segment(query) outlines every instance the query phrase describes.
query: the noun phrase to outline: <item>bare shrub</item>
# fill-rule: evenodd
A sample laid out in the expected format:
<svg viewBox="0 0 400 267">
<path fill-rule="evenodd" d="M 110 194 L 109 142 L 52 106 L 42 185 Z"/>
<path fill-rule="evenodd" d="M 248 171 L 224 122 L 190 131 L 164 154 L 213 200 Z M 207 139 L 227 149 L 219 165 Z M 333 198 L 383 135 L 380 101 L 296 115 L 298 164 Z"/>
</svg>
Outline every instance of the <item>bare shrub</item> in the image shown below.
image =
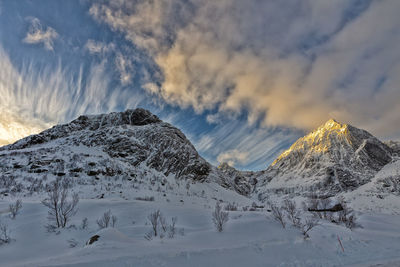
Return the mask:
<svg viewBox="0 0 400 267">
<path fill-rule="evenodd" d="M 286 227 L 286 223 L 284 217 L 285 217 L 284 215 L 283 208 L 271 203 L 269 203 L 270 209 L 272 213 L 273 218 L 281 224 L 284 229 Z"/>
<path fill-rule="evenodd" d="M 297 209 L 296 202 L 292 200 L 286 199 L 284 201 L 283 207 L 282 207 L 286 212 L 288 218 L 291 222 L 293 226 L 298 227 L 300 223 L 300 213 Z"/>
<path fill-rule="evenodd" d="M 352 230 L 353 228 L 357 226 L 356 219 L 357 219 L 355 215 L 354 214 L 353 212 L 348 218 L 349 219 L 345 222 L 345 226 L 350 229 Z"/>
<path fill-rule="evenodd" d="M 170 238 L 174 238 L 174 237 L 176 233 L 176 229 L 177 217 L 172 217 L 171 219 L 171 223 L 168 228 L 168 237 Z"/>
<path fill-rule="evenodd" d="M 9 209 L 11 214 L 10 214 L 12 219 L 15 219 L 16 215 L 20 212 L 19 211 L 22 207 L 22 202 L 19 198 L 15 203 L 16 204 L 11 204 L 9 205 Z"/>
<path fill-rule="evenodd" d="M 44 189 L 43 182 L 46 179 L 44 178 L 39 178 L 37 179 L 33 179 L 29 181 L 30 183 L 31 184 L 27 186 L 27 190 L 28 190 L 30 195 L 31 195 L 35 192 L 39 192 L 43 190 Z"/>
<path fill-rule="evenodd" d="M 8 225 L 4 224 L 1 221 L 0 224 L 0 245 L 10 243 L 11 241 L 10 231 L 9 230 Z"/>
<path fill-rule="evenodd" d="M 5 175 L 1 175 L 3 176 L 0 176 L 0 188 L 5 189 L 6 189 L 6 192 L 10 192 L 12 187 L 15 186 L 16 186 L 16 180 L 14 176 Z"/>
<path fill-rule="evenodd" d="M 152 231 L 149 231 L 151 232 L 145 234 L 145 239 L 149 240 L 149 241 L 153 239 L 153 235 L 155 237 L 160 236 L 158 237 L 163 238 L 167 235 L 170 238 L 174 238 L 176 234 L 177 231 L 176 226 L 177 221 L 177 217 L 172 217 L 171 220 L 171 224 L 168 224 L 166 219 L 160 211 L 161 210 L 157 210 L 148 215 L 148 219 L 152 227 Z"/>
<path fill-rule="evenodd" d="M 300 227 L 299 227 L 305 239 L 308 238 L 309 238 L 308 232 L 316 226 L 319 225 L 319 220 L 314 215 L 313 217 L 307 218 L 306 217 L 305 222 L 300 224 Z"/>
<path fill-rule="evenodd" d="M 238 205 L 234 202 L 233 203 L 229 203 L 223 208 L 227 211 L 237 211 L 238 209 Z"/>
<path fill-rule="evenodd" d="M 83 217 L 80 228 L 83 230 L 87 229 L 88 227 L 88 218 L 85 217 L 84 219 Z"/>
<path fill-rule="evenodd" d="M 328 198 L 324 198 L 320 200 L 320 203 L 321 209 L 326 210 L 330 208 L 331 204 L 331 200 Z M 322 214 L 324 219 L 326 219 L 331 220 L 332 218 L 332 212 L 324 211 Z"/>
<path fill-rule="evenodd" d="M 156 236 L 158 235 L 158 226 L 159 218 L 161 214 L 160 210 L 158 210 L 148 215 L 148 220 L 149 220 L 152 227 L 153 235 Z"/>
<path fill-rule="evenodd" d="M 58 179 L 49 187 L 48 197 L 42 201 L 42 204 L 49 209 L 48 213 L 48 217 L 49 221 L 54 222 L 56 228 L 64 228 L 67 224 L 71 217 L 75 215 L 77 211 L 77 205 L 79 201 L 78 195 L 75 192 L 72 196 L 72 200 L 68 201 L 69 190 L 68 187 L 68 183 L 63 183 Z"/>
<path fill-rule="evenodd" d="M 160 211 L 159 220 L 161 228 L 164 233 L 167 232 L 168 229 L 168 225 L 166 219 L 162 214 Z"/>
<path fill-rule="evenodd" d="M 338 214 L 338 222 L 343 223 L 347 228 L 352 229 L 356 226 L 356 217 L 353 210 L 348 206 L 344 199 L 345 198 L 339 198 L 339 202 L 341 205 L 343 209 L 344 210 L 339 211 Z"/>
<path fill-rule="evenodd" d="M 229 219 L 229 213 L 222 210 L 220 205 L 217 201 L 214 212 L 212 214 L 212 220 L 216 228 L 219 232 L 222 232 L 224 227 L 224 226 Z"/>
<path fill-rule="evenodd" d="M 112 215 L 111 210 L 109 210 L 105 212 L 102 217 L 99 218 L 96 222 L 100 229 L 111 227 L 115 227 L 115 225 L 117 221 L 117 217 L 114 215 Z"/>
</svg>

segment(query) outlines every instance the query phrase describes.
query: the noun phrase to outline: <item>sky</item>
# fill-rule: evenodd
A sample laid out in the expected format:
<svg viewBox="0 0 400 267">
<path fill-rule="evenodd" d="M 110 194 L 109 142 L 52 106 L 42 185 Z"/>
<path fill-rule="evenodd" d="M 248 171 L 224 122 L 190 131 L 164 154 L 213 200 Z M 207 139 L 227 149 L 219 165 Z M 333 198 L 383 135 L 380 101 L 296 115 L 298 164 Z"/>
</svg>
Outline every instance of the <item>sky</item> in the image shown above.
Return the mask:
<svg viewBox="0 0 400 267">
<path fill-rule="evenodd" d="M 0 0 L 0 145 L 4 145 L 57 124 L 68 122 L 82 114 L 98 114 L 140 107 L 145 108 L 182 130 L 202 156 L 214 164 L 226 162 L 239 169 L 252 170 L 265 169 L 284 150 L 300 137 L 332 118 L 367 130 L 383 140 L 400 139 L 400 4 L 398 0 L 179 0 L 124 0 L 102 1 L 78 0 Z"/>
</svg>

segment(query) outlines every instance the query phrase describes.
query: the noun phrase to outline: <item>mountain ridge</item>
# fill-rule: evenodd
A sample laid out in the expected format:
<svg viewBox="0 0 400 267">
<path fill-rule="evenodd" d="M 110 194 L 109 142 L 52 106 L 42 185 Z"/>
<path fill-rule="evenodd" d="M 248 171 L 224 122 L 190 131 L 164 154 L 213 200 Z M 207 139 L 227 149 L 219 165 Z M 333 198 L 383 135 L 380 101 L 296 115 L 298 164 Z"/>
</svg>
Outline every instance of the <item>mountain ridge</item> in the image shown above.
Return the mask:
<svg viewBox="0 0 400 267">
<path fill-rule="evenodd" d="M 143 108 L 96 115 L 83 115 L 68 123 L 55 126 L 36 135 L 29 136 L 9 145 L 0 147 L 0 161 L 3 173 L 12 175 L 13 170 L 22 175 L 43 174 L 52 176 L 93 177 L 99 178 L 122 175 L 136 178 L 146 172 L 154 172 L 162 180 L 172 175 L 175 179 L 203 183 L 214 182 L 245 196 L 266 195 L 271 192 L 316 192 L 327 195 L 334 195 L 341 192 L 355 189 L 369 182 L 376 173 L 391 161 L 396 152 L 397 143 L 385 144 L 365 130 L 331 119 L 310 133 L 300 138 L 278 157 L 267 169 L 254 172 L 237 170 L 225 163 L 215 167 L 200 156 L 194 146 L 179 129 L 161 120 L 155 115 Z"/>
</svg>

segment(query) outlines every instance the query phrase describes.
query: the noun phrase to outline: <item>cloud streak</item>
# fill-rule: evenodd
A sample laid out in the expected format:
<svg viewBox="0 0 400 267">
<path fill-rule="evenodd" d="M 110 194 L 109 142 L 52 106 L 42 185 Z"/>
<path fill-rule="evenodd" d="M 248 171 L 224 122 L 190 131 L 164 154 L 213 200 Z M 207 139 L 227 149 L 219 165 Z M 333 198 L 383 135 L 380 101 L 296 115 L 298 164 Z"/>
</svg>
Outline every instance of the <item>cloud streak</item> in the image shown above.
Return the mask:
<svg viewBox="0 0 400 267">
<path fill-rule="evenodd" d="M 246 110 L 250 124 L 261 117 L 264 126 L 286 126 L 309 130 L 319 125 L 331 117 L 363 127 L 381 136 L 399 136 L 400 117 L 396 115 L 400 110 L 399 98 L 400 57 L 397 45 L 400 40 L 398 16 L 396 12 L 400 7 L 400 2 L 395 0 L 377 1 L 349 1 L 345 0 L 327 1 L 258 1 L 220 0 L 167 1 L 156 0 L 152 1 L 120 1 L 107 4 L 93 4 L 89 13 L 98 20 L 107 23 L 112 29 L 124 33 L 128 40 L 151 55 L 164 75 L 159 83 L 146 84 L 145 89 L 172 104 L 182 107 L 192 107 L 199 113 L 209 110 L 216 110 L 220 113 L 239 114 Z"/>
<path fill-rule="evenodd" d="M 36 44 L 43 43 L 45 49 L 48 50 L 53 51 L 53 41 L 58 38 L 58 33 L 53 28 L 49 27 L 44 28 L 40 22 L 38 18 L 33 18 L 29 21 L 31 21 L 31 26 L 30 24 L 29 30 L 26 36 L 23 40 L 23 42 L 30 44 Z"/>
<path fill-rule="evenodd" d="M 16 68 L 12 63 L 7 53 L 0 47 L 0 103 L 0 145 L 10 143 L 28 135 L 33 134 L 59 123 L 63 123 L 75 118 L 79 115 L 114 111 L 118 108 L 135 108 L 144 97 L 111 85 L 111 79 L 105 66 L 105 61 L 93 65 L 85 72 L 82 66 L 78 72 L 71 71 L 60 63 L 54 68 L 49 66 L 40 68 L 30 63 L 23 64 L 22 68 Z"/>
<path fill-rule="evenodd" d="M 115 50 L 115 45 L 114 43 L 104 44 L 106 43 L 96 41 L 92 39 L 90 39 L 86 42 L 85 47 L 85 49 L 91 54 L 97 54 L 104 55 L 110 52 Z"/>
<path fill-rule="evenodd" d="M 120 79 L 120 81 L 122 85 L 126 85 L 130 84 L 134 75 L 133 66 L 132 62 L 123 55 L 122 53 L 118 52 L 115 58 L 115 65 L 119 73 Z"/>
<path fill-rule="evenodd" d="M 195 146 L 199 151 L 203 155 L 214 164 L 230 161 L 229 164 L 241 169 L 261 170 L 266 168 L 283 150 L 287 149 L 288 144 L 291 144 L 303 134 L 301 131 L 294 131 L 289 129 L 271 128 L 259 128 L 249 125 L 244 121 L 231 120 L 229 121 L 225 120 L 217 125 L 211 130 L 199 135 L 199 138 L 192 138 Z"/>
</svg>

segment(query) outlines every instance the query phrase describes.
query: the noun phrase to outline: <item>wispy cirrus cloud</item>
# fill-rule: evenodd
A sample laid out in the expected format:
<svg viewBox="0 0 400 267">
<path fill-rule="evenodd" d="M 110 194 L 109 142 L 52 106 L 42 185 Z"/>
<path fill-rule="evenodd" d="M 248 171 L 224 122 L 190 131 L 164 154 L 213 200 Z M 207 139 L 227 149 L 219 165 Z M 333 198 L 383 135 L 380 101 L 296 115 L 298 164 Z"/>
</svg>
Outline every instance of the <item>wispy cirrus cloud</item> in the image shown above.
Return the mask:
<svg viewBox="0 0 400 267">
<path fill-rule="evenodd" d="M 266 168 L 278 155 L 304 133 L 301 131 L 296 131 L 291 129 L 279 128 L 257 128 L 246 123 L 246 121 L 234 120 L 223 120 L 211 130 L 199 135 L 198 138 L 192 138 L 195 146 L 201 154 L 205 155 L 213 164 L 218 164 L 224 162 L 241 169 L 261 170 Z"/>
<path fill-rule="evenodd" d="M 131 84 L 134 75 L 135 75 L 134 71 L 133 62 L 131 58 L 120 51 L 114 43 L 106 43 L 89 39 L 86 43 L 84 47 L 90 54 L 94 55 L 98 55 L 105 59 L 110 58 L 114 58 L 114 64 L 115 68 L 118 72 L 119 76 L 119 80 L 122 86 Z"/>
<path fill-rule="evenodd" d="M 111 85 L 111 78 L 106 68 L 104 61 L 97 64 L 93 64 L 85 73 L 82 66 L 77 72 L 70 70 L 60 62 L 56 67 L 39 67 L 27 61 L 21 68 L 15 67 L 4 49 L 0 46 L 0 102 L 0 145 L 11 143 L 28 135 L 37 133 L 58 123 L 62 123 L 75 118 L 79 115 L 115 111 L 117 107 L 135 108 L 142 99 L 142 96 Z"/>
<path fill-rule="evenodd" d="M 249 114 L 250 123 L 262 117 L 264 126 L 287 126 L 310 130 L 331 117 L 360 126 L 382 136 L 399 136 L 400 117 L 395 115 L 400 109 L 399 97 L 400 58 L 397 45 L 400 40 L 398 13 L 400 2 L 396 0 L 376 1 L 339 0 L 333 1 L 242 1 L 238 0 L 144 1 L 121 1 L 110 4 L 93 4 L 89 12 L 98 20 L 107 23 L 112 29 L 124 33 L 127 39 L 150 54 L 162 72 L 163 77 L 159 83 L 146 84 L 145 89 L 172 104 L 182 107 L 193 107 L 198 113 L 215 109 L 220 113 L 239 114 L 244 111 Z"/>
<path fill-rule="evenodd" d="M 52 28 L 48 26 L 46 27 L 43 26 L 38 18 L 31 18 L 30 20 L 31 24 L 25 38 L 24 37 L 23 42 L 30 44 L 36 44 L 43 43 L 45 49 L 53 51 L 53 41 L 58 38 L 58 34 L 55 29 Z"/>
<path fill-rule="evenodd" d="M 134 75 L 134 72 L 133 65 L 132 61 L 127 58 L 120 52 L 119 51 L 116 55 L 115 60 L 115 65 L 119 73 L 119 75 L 120 81 L 122 85 L 126 85 L 130 84 Z"/>
</svg>

